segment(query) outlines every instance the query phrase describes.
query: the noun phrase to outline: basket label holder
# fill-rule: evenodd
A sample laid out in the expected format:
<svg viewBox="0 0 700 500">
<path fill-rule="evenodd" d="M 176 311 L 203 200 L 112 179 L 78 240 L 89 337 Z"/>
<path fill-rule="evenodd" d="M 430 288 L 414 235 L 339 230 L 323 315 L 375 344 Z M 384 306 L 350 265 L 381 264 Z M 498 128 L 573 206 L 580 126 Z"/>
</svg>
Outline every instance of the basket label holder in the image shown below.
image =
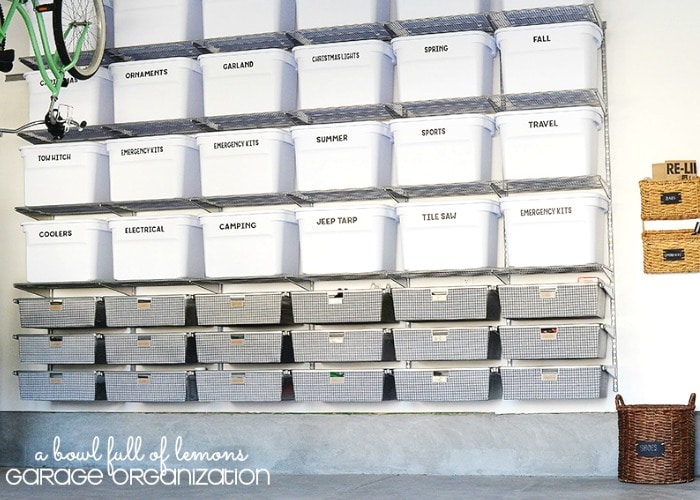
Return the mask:
<svg viewBox="0 0 700 500">
<path fill-rule="evenodd" d="M 637 441 L 635 445 L 635 449 L 637 457 L 663 457 L 665 452 L 665 442 L 647 441 Z"/>
</svg>

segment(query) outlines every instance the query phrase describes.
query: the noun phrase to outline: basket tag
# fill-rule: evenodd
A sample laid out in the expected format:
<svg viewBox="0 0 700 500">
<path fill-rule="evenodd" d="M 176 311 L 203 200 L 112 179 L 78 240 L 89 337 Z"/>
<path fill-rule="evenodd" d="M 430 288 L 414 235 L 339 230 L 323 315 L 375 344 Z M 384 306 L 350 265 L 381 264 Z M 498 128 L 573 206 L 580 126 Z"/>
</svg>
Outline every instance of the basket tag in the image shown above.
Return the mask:
<svg viewBox="0 0 700 500">
<path fill-rule="evenodd" d="M 331 305 L 342 305 L 343 303 L 343 292 L 331 292 L 329 293 L 328 294 L 328 304 Z"/>
<path fill-rule="evenodd" d="M 62 309 L 63 301 L 61 300 L 51 300 L 49 304 L 49 310 L 52 312 L 60 312 Z"/>
<path fill-rule="evenodd" d="M 237 385 L 241 385 L 245 384 L 245 373 L 231 373 L 230 378 L 230 384 Z"/>
<path fill-rule="evenodd" d="M 140 385 L 150 385 L 151 381 L 151 378 L 149 374 L 141 374 L 137 375 L 137 384 Z"/>
<path fill-rule="evenodd" d="M 344 342 L 344 332 L 329 332 L 328 341 L 329 344 L 343 344 Z"/>
<path fill-rule="evenodd" d="M 544 382 L 557 382 L 558 378 L 559 370 L 557 369 L 542 369 L 541 374 L 541 381 Z"/>
<path fill-rule="evenodd" d="M 447 373 L 438 371 L 434 371 L 433 374 L 432 379 L 432 383 L 446 383 L 448 382 L 448 378 Z"/>
<path fill-rule="evenodd" d="M 52 384 L 61 384 L 62 382 L 62 373 L 51 373 L 49 376 L 49 383 Z"/>
<path fill-rule="evenodd" d="M 152 298 L 138 298 L 137 300 L 137 304 L 136 306 L 137 310 L 143 310 L 150 309 L 152 300 L 150 299 Z"/>
<path fill-rule="evenodd" d="M 680 261 L 685 260 L 685 249 L 667 249 L 663 251 L 663 261 Z"/>
<path fill-rule="evenodd" d="M 432 341 L 435 342 L 447 342 L 448 338 L 448 330 L 432 330 Z"/>
<path fill-rule="evenodd" d="M 664 456 L 665 449 L 665 445 L 663 442 L 637 441 L 635 447 L 637 456 L 644 457 L 660 457 Z"/>
<path fill-rule="evenodd" d="M 233 346 L 241 346 L 245 344 L 245 334 L 231 334 L 230 337 L 230 345 Z"/>
<path fill-rule="evenodd" d="M 51 336 L 49 340 L 50 340 L 49 344 L 50 348 L 61 348 L 62 346 L 63 337 L 59 336 Z"/>
<path fill-rule="evenodd" d="M 448 298 L 448 292 L 447 290 L 439 289 L 431 289 L 431 301 L 434 302 L 447 302 Z"/>
<path fill-rule="evenodd" d="M 541 299 L 552 299 L 556 298 L 557 288 L 556 286 L 540 286 L 539 289 L 539 294 Z"/>
<path fill-rule="evenodd" d="M 673 204 L 678 204 L 682 203 L 682 196 L 681 192 L 670 192 L 666 193 L 661 193 L 660 198 L 660 202 L 662 205 Z"/>
<path fill-rule="evenodd" d="M 233 308 L 243 308 L 245 305 L 245 296 L 231 296 L 230 299 L 230 307 Z"/>
<path fill-rule="evenodd" d="M 329 376 L 329 380 L 330 384 L 344 384 L 344 373 L 342 372 L 330 372 Z"/>
<path fill-rule="evenodd" d="M 558 328 L 554 327 L 549 327 L 545 328 L 540 328 L 540 340 L 545 341 L 552 341 L 557 340 Z"/>
<path fill-rule="evenodd" d="M 138 336 L 137 341 L 137 347 L 142 348 L 150 348 L 151 346 L 152 340 L 150 336 Z"/>
</svg>

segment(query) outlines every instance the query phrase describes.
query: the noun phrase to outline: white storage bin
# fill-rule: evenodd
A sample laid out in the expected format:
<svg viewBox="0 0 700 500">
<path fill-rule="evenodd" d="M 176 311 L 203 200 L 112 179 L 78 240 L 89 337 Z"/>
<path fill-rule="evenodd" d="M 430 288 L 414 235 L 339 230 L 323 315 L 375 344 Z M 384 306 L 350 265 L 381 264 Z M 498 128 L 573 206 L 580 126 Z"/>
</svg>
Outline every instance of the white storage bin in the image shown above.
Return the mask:
<svg viewBox="0 0 700 500">
<path fill-rule="evenodd" d="M 598 143 L 603 117 L 597 109 L 590 107 L 573 107 L 569 108 L 505 112 L 496 114 L 495 122 L 500 134 L 500 139 L 504 179 L 546 178 L 591 175 L 597 175 L 599 158 Z"/>
<path fill-rule="evenodd" d="M 205 271 L 206 277 L 240 277 L 294 275 L 298 273 L 299 247 L 298 226 L 294 212 L 287 210 L 260 210 L 247 212 L 228 212 L 202 215 L 199 220 L 203 228 Z"/>
<path fill-rule="evenodd" d="M 393 101 L 393 85 L 395 60 L 391 46 L 386 42 L 378 40 L 357 41 L 299 46 L 293 48 L 292 51 L 297 62 L 298 76 L 298 108 L 303 109 L 387 103 Z M 350 3 L 333 2 L 333 10 Z M 351 8 L 355 8 L 354 2 Z"/>
<path fill-rule="evenodd" d="M 196 137 L 199 152 L 202 196 L 219 196 L 285 192 L 294 191 L 295 167 L 294 147 L 291 132 L 279 129 L 257 129 L 250 130 L 219 132 L 201 134 Z"/>
<path fill-rule="evenodd" d="M 396 210 L 399 217 L 399 235 L 403 252 L 403 268 L 408 271 L 423 271 L 493 267 L 497 266 L 498 219 L 500 215 L 499 203 L 489 200 L 470 200 L 461 202 L 409 203 L 399 205 Z"/>
<path fill-rule="evenodd" d="M 391 43 L 396 59 L 396 93 L 395 100 L 401 102 L 489 95 L 493 94 L 493 64 L 497 46 L 492 36 L 481 31 L 460 32 L 400 37 L 392 39 Z"/>
<path fill-rule="evenodd" d="M 571 22 L 554 24 L 500 28 L 495 33 L 495 39 L 501 53 L 502 86 L 505 93 L 519 93 L 573 89 L 597 88 L 599 77 L 599 54 L 603 33 L 598 26 L 590 22 Z"/>
<path fill-rule="evenodd" d="M 491 158 L 492 138 L 495 128 L 493 120 L 485 115 L 465 115 L 395 119 L 389 122 L 394 142 L 392 162 L 396 185 L 407 185 L 442 184 L 491 180 Z"/>
<path fill-rule="evenodd" d="M 147 1 L 139 0 L 113 0 L 114 6 L 114 19 L 115 43 L 117 47 L 154 44 L 192 40 L 202 38 L 202 0 L 151 0 Z"/>
<path fill-rule="evenodd" d="M 182 57 L 113 63 L 109 67 L 114 83 L 114 118 L 117 123 L 203 117 L 203 86 L 201 69 L 196 60 Z"/>
<path fill-rule="evenodd" d="M 109 226 L 112 231 L 112 240 L 114 263 L 114 279 L 119 280 L 146 280 L 200 278 L 204 276 L 204 268 L 202 230 L 196 216 L 180 215 L 154 217 L 131 217 L 109 221 Z"/>
<path fill-rule="evenodd" d="M 54 220 L 50 221 L 30 221 L 22 224 L 26 239 L 27 282 L 80 282 L 112 279 L 112 264 L 111 235 L 107 222 L 98 220 Z"/>
<path fill-rule="evenodd" d="M 296 61 L 290 52 L 282 49 L 272 48 L 268 49 L 200 55 L 198 59 L 202 70 L 203 83 L 204 115 L 209 116 L 264 112 L 288 111 L 296 109 L 297 91 L 297 82 Z"/>
<path fill-rule="evenodd" d="M 400 20 L 407 20 L 448 16 L 465 15 L 485 12 L 489 11 L 490 0 L 395 0 L 395 19 Z"/>
<path fill-rule="evenodd" d="M 94 125 L 109 124 L 114 122 L 114 105 L 112 76 L 107 68 L 100 68 L 89 80 L 78 80 L 66 72 L 65 78 L 69 83 L 68 87 L 61 88 L 58 104 L 72 107 L 71 113 L 73 119 L 79 122 L 86 121 L 88 125 Z M 50 101 L 50 93 L 42 79 L 40 71 L 34 71 L 23 74 L 29 89 L 29 121 L 44 120 Z M 61 108 L 61 114 L 66 118 L 66 114 Z"/>
<path fill-rule="evenodd" d="M 387 124 L 379 122 L 351 122 L 336 124 L 300 126 L 291 128 L 295 148 L 296 168 L 296 184 L 298 190 L 328 190 L 387 186 L 391 184 L 391 159 L 392 149 L 391 131 Z"/>
<path fill-rule="evenodd" d="M 507 247 L 507 265 L 516 267 L 597 264 L 605 264 L 605 246 L 606 213 L 608 209 L 608 200 L 600 194 L 591 192 L 575 192 L 533 196 L 509 196 L 501 200 L 501 207 L 504 216 Z"/>
<path fill-rule="evenodd" d="M 337 2 L 337 0 L 296 0 L 296 19 L 297 29 L 303 29 L 371 23 L 388 21 L 390 17 L 390 0 L 358 0 Z"/>
<path fill-rule="evenodd" d="M 295 30 L 295 0 L 202 0 L 203 38 L 216 38 Z"/>
<path fill-rule="evenodd" d="M 24 181 L 25 205 L 32 206 L 96 203 L 109 201 L 109 160 L 106 148 L 102 143 L 80 142 L 78 143 L 60 143 L 24 146 L 19 148 L 24 162 Z"/>
<path fill-rule="evenodd" d="M 500 10 L 518 10 L 536 8 L 541 8 L 556 7 L 574 5 L 585 5 L 594 3 L 594 0 L 493 0 L 495 3 L 500 1 L 501 5 Z"/>
<path fill-rule="evenodd" d="M 131 139 L 118 139 L 106 141 L 110 165 L 110 188 L 112 201 L 143 200 L 178 198 L 200 195 L 199 156 L 196 141 L 193 137 L 178 135 L 143 137 Z"/>
<path fill-rule="evenodd" d="M 312 207 L 302 208 L 297 211 L 300 236 L 300 260 L 301 272 L 308 274 L 358 273 L 384 271 L 391 271 L 395 269 L 396 244 L 396 216 L 394 207 L 381 205 L 344 206 L 320 208 Z"/>
</svg>

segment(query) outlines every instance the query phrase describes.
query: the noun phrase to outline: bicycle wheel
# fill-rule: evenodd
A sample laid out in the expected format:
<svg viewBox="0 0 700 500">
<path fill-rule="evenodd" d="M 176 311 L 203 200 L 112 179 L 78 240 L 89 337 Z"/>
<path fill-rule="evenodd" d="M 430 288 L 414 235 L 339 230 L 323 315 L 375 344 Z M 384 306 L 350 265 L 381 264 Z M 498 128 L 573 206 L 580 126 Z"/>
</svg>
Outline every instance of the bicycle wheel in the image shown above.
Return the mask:
<svg viewBox="0 0 700 500">
<path fill-rule="evenodd" d="M 77 47 L 83 28 L 87 30 L 83 43 L 78 64 L 69 70 L 70 74 L 80 80 L 88 79 L 99 69 L 104 55 L 106 36 L 106 26 L 103 0 L 54 0 L 53 15 L 53 28 L 56 47 L 61 62 L 65 65 L 70 63 Z"/>
<path fill-rule="evenodd" d="M 2 5 L 0 5 L 0 26 L 4 25 L 5 20 L 4 13 L 3 15 Z M 0 41 L 0 51 L 4 50 L 5 44 L 5 38 L 3 37 Z"/>
</svg>

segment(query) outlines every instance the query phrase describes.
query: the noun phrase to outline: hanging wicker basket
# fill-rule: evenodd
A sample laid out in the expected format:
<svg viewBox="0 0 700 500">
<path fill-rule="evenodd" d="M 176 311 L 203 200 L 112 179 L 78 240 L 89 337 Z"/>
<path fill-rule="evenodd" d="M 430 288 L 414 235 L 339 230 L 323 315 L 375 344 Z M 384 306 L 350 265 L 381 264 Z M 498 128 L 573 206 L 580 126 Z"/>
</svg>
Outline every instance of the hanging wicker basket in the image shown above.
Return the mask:
<svg viewBox="0 0 700 500">
<path fill-rule="evenodd" d="M 690 179 L 666 180 L 643 179 L 639 183 L 641 198 L 641 220 L 672 220 L 697 218 L 700 214 L 700 177 L 694 177 Z"/>
<path fill-rule="evenodd" d="M 660 484 L 682 483 L 694 481 L 695 475 L 695 393 L 692 393 L 687 405 L 664 405 L 658 404 L 626 405 L 621 395 L 617 394 L 615 399 L 618 415 L 619 439 L 618 476 L 619 481 L 633 483 Z"/>
</svg>

